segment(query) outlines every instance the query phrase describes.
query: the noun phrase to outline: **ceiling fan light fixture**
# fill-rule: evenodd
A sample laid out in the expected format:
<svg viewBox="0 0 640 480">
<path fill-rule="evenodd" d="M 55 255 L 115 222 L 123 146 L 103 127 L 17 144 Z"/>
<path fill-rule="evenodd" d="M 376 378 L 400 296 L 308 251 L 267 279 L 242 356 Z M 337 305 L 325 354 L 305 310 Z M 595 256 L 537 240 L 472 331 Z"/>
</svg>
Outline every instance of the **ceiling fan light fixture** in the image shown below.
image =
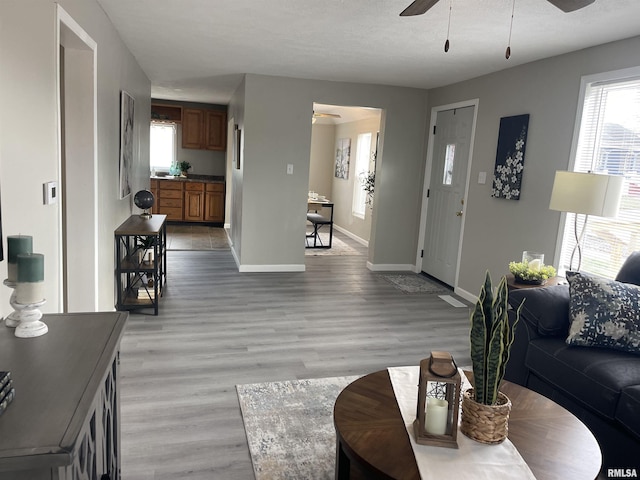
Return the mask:
<svg viewBox="0 0 640 480">
<path fill-rule="evenodd" d="M 449 38 L 451 21 L 452 7 L 452 1 L 454 0 L 450 0 L 449 10 L 449 14 L 447 32 L 447 38 L 445 43 L 444 48 L 445 53 L 448 53 L 450 47 L 450 43 Z"/>
<path fill-rule="evenodd" d="M 547 1 L 561 10 L 566 13 L 569 13 L 578 10 L 587 6 L 595 2 L 595 0 L 547 0 Z"/>
</svg>

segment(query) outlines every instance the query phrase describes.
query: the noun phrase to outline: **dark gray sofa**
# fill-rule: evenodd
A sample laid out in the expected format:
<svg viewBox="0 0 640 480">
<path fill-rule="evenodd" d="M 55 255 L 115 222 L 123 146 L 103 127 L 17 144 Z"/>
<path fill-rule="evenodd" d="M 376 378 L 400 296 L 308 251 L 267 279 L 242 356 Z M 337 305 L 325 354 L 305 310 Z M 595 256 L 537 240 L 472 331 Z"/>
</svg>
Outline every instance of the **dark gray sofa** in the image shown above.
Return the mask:
<svg viewBox="0 0 640 480">
<path fill-rule="evenodd" d="M 525 299 L 520 321 L 517 325 L 510 358 L 506 370 L 505 379 L 521 385 L 540 393 L 560 404 L 583 421 L 598 440 L 603 454 L 603 473 L 612 468 L 635 468 L 640 476 L 640 355 L 606 348 L 566 345 L 570 324 L 569 308 L 570 302 L 569 284 L 548 287 L 514 290 L 509 293 L 509 303 L 514 309 Z M 634 252 L 627 260 L 616 277 L 616 281 L 640 285 L 640 252 Z M 512 323 L 516 313 L 510 309 L 509 313 Z"/>
</svg>

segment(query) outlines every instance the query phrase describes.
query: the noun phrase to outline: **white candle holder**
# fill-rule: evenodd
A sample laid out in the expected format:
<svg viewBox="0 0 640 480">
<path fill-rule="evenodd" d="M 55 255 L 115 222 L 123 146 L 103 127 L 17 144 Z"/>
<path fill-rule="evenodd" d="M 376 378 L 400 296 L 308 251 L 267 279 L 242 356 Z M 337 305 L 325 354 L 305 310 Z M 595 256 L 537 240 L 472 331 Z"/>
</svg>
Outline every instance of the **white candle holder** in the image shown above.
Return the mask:
<svg viewBox="0 0 640 480">
<path fill-rule="evenodd" d="M 21 338 L 32 338 L 44 335 L 48 332 L 48 327 L 44 322 L 40 321 L 43 315 L 39 308 L 46 303 L 46 299 L 30 304 L 20 304 L 15 301 L 15 290 L 11 298 L 10 302 L 15 311 L 19 312 L 20 322 L 16 327 L 15 336 Z"/>
<path fill-rule="evenodd" d="M 12 328 L 16 327 L 20 324 L 21 318 L 21 311 L 15 310 L 5 318 L 5 325 Z M 15 290 L 16 286 L 16 282 L 10 281 L 9 279 L 5 279 L 3 284 L 13 290 L 10 299 L 11 306 L 15 302 L 16 298 L 16 292 Z"/>
</svg>

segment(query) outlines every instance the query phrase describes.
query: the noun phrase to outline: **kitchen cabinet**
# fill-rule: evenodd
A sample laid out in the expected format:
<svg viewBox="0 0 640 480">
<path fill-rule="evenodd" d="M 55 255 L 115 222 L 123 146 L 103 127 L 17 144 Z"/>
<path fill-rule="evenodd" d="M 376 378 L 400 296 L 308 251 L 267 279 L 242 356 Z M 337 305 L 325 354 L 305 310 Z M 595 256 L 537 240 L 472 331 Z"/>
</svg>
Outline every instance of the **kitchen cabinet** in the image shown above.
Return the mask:
<svg viewBox="0 0 640 480">
<path fill-rule="evenodd" d="M 184 207 L 184 221 L 204 221 L 205 189 L 205 184 L 203 183 L 189 182 L 185 184 Z"/>
<path fill-rule="evenodd" d="M 158 184 L 159 184 L 158 180 L 151 179 L 150 182 L 150 190 L 152 193 L 154 197 L 154 203 L 151 210 L 151 213 L 160 213 L 159 210 L 159 201 Z"/>
<path fill-rule="evenodd" d="M 182 148 L 199 149 L 203 149 L 204 121 L 204 111 L 199 109 L 191 109 L 185 108 L 183 111 L 182 138 Z"/>
<path fill-rule="evenodd" d="M 200 181 L 189 179 L 154 179 L 150 179 L 150 187 L 156 198 L 153 210 L 154 214 L 158 213 L 167 216 L 168 221 L 223 223 L 225 212 L 225 183 L 220 181 Z"/>
<path fill-rule="evenodd" d="M 200 149 L 222 151 L 226 150 L 226 112 L 219 110 L 207 110 L 187 108 L 183 109 L 182 134 L 182 148 L 193 149 Z"/>
<path fill-rule="evenodd" d="M 128 317 L 127 312 L 101 312 L 94 313 L 45 314 L 41 320 L 50 328 L 47 334 L 33 339 L 16 338 L 13 329 L 0 328 L 0 364 L 3 370 L 10 371 L 17 396 L 0 417 L 0 480 L 87 480 L 107 478 L 117 480 L 121 479 L 120 422 L 120 343 Z"/>
<path fill-rule="evenodd" d="M 183 198 L 184 200 L 183 188 L 184 182 L 164 180 L 160 180 L 158 186 L 158 213 L 162 214 L 167 216 L 167 220 L 172 221 L 183 221 Z"/>
<path fill-rule="evenodd" d="M 205 110 L 205 126 L 204 130 L 205 134 L 205 148 L 209 150 L 220 151 L 226 150 L 226 113 L 222 111 L 209 110 Z"/>
<path fill-rule="evenodd" d="M 206 187 L 205 196 L 204 221 L 220 223 L 224 222 L 224 184 L 220 183 L 208 183 L 204 186 Z"/>
</svg>

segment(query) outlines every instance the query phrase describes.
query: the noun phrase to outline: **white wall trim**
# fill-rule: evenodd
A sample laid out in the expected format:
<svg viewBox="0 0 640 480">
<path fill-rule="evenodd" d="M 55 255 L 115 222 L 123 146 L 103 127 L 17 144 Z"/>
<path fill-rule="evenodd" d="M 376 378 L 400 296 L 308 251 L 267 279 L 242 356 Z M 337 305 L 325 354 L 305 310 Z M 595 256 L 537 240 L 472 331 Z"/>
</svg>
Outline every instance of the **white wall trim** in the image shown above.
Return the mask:
<svg viewBox="0 0 640 480">
<path fill-rule="evenodd" d="M 463 206 L 463 213 L 459 240 L 459 244 L 455 277 L 454 288 L 458 285 L 459 279 L 460 261 L 463 244 L 467 205 L 473 156 L 479 102 L 479 98 L 476 98 L 450 104 L 432 107 L 429 127 L 427 156 L 425 162 L 425 168 L 422 204 L 420 212 L 420 223 L 418 241 L 414 271 L 419 272 L 423 270 L 422 266 L 423 260 L 422 251 L 424 244 L 426 234 L 428 201 L 427 193 L 430 187 L 431 173 L 433 158 L 434 137 L 433 126 L 436 122 L 437 114 L 442 111 L 474 106 L 474 113 L 469 150 L 469 156 L 467 164 L 467 171 L 464 196 L 465 202 Z"/>
<path fill-rule="evenodd" d="M 414 265 L 410 264 L 374 264 L 368 261 L 366 265 L 369 270 L 374 272 L 391 271 L 414 271 Z"/>
<path fill-rule="evenodd" d="M 354 234 L 345 228 L 338 225 L 334 224 L 334 229 L 335 229 L 349 237 L 364 246 L 368 248 L 369 242 L 366 240 Z"/>
<path fill-rule="evenodd" d="M 258 272 L 304 272 L 307 267 L 303 264 L 275 264 L 271 265 L 239 265 L 239 273 Z"/>
<path fill-rule="evenodd" d="M 61 5 L 56 3 L 56 23 L 55 27 L 56 37 L 56 99 L 58 111 L 57 133 L 58 153 L 58 177 L 59 187 L 63 188 L 62 163 L 62 127 L 59 116 L 63 108 L 61 96 L 61 86 L 60 82 L 61 68 L 60 47 L 65 42 L 61 34 L 63 25 L 71 31 L 88 50 L 92 51 L 93 71 L 93 90 L 92 94 L 93 110 L 93 184 L 91 190 L 93 197 L 93 222 L 91 226 L 93 233 L 93 295 L 94 311 L 99 311 L 99 294 L 98 290 L 100 273 L 99 266 L 99 230 L 98 219 L 100 218 L 98 208 L 97 190 L 98 180 L 98 102 L 97 98 L 98 92 L 97 74 L 98 70 L 97 44 L 83 28 L 65 11 Z M 58 291 L 60 310 L 61 312 L 64 305 L 63 278 L 65 267 L 62 263 L 63 259 L 63 211 L 64 206 L 59 200 L 58 217 L 58 229 L 59 244 L 58 267 L 60 278 Z"/>
<path fill-rule="evenodd" d="M 457 287 L 454 289 L 454 293 L 468 301 L 474 304 L 478 301 L 478 299 L 477 295 L 475 295 L 461 288 Z"/>
</svg>

